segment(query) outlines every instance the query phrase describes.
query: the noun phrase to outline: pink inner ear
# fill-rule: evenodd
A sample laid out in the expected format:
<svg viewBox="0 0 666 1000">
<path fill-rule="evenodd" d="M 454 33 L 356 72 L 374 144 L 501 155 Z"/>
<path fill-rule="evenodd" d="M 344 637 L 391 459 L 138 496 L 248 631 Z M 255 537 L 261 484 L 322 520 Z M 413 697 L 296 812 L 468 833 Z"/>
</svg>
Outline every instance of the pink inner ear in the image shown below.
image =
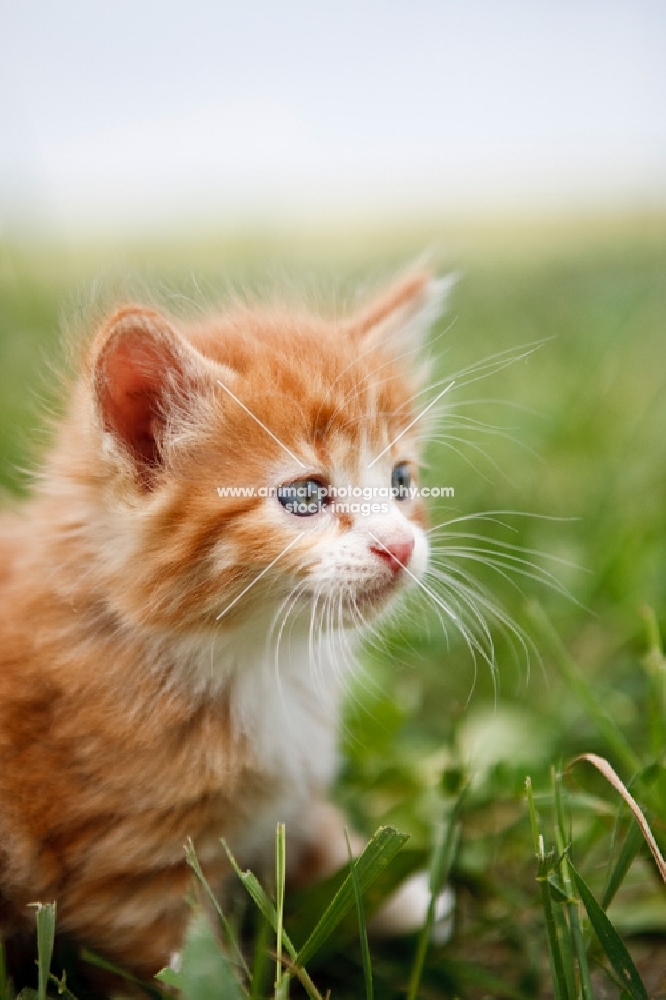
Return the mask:
<svg viewBox="0 0 666 1000">
<path fill-rule="evenodd" d="M 179 363 L 169 344 L 140 332 L 132 332 L 115 338 L 108 347 L 102 360 L 99 396 L 106 428 L 114 432 L 123 442 L 136 460 L 147 470 L 160 464 L 159 437 L 165 421 L 164 411 L 165 393 L 171 376 L 181 374 Z"/>
</svg>

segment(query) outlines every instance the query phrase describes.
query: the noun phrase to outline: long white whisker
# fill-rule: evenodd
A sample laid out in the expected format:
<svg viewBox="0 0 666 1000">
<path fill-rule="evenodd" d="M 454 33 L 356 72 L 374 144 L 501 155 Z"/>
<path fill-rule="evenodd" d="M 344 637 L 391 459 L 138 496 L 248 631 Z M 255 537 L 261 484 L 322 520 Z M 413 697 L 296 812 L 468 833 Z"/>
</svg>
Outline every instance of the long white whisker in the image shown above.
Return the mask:
<svg viewBox="0 0 666 1000">
<path fill-rule="evenodd" d="M 456 393 L 465 386 L 489 377 L 536 352 L 546 343 L 555 338 L 544 338 L 544 339 L 516 347 L 509 348 L 491 355 L 480 361 L 460 369 L 418 390 L 400 405 L 404 409 L 422 395 L 431 393 L 435 389 L 453 380 L 456 382 Z M 469 375 L 475 375 L 474 379 L 465 377 Z M 452 401 L 450 405 L 458 405 Z"/>
<path fill-rule="evenodd" d="M 584 568 L 569 560 L 544 551 L 512 543 L 496 538 L 490 539 L 486 536 L 475 532 L 454 532 L 442 532 L 436 539 L 437 543 L 446 538 L 455 540 L 468 539 L 484 542 L 500 548 L 525 555 L 534 555 L 580 571 Z M 446 550 L 445 546 L 441 547 Z"/>
<path fill-rule="evenodd" d="M 509 637 L 517 640 L 524 653 L 528 679 L 529 679 L 531 658 L 530 649 L 542 665 L 542 661 L 537 647 L 527 633 L 507 614 L 499 607 L 487 590 L 476 578 L 459 567 L 446 566 L 447 573 L 435 566 L 431 566 L 427 572 L 444 584 L 448 588 L 465 595 L 465 599 L 470 602 L 477 602 L 496 622 L 509 641 L 509 648 L 513 645 Z M 505 577 L 510 584 L 516 585 L 509 577 Z"/>
<path fill-rule="evenodd" d="M 467 521 L 480 520 L 492 521 L 518 534 L 518 529 L 505 522 L 496 520 L 498 517 L 511 516 L 522 517 L 557 522 L 566 522 L 579 520 L 574 517 L 563 517 L 509 509 L 496 509 L 461 515 L 429 528 L 427 533 L 431 533 L 442 527 Z"/>
<path fill-rule="evenodd" d="M 417 577 L 403 563 L 399 563 L 404 572 L 431 598 L 454 623 L 467 642 L 470 652 L 475 649 L 493 671 L 494 663 L 489 657 L 486 650 L 481 645 L 473 634 L 469 631 L 464 622 L 452 609 L 441 601 L 437 595 L 433 592 Z M 370 536 L 374 539 L 381 548 L 387 551 L 386 546 L 371 532 L 369 532 Z"/>
<path fill-rule="evenodd" d="M 483 457 L 492 467 L 495 471 L 499 473 L 507 482 L 511 483 L 511 479 L 496 461 L 490 457 L 485 449 L 479 444 L 468 439 L 459 437 L 455 435 L 445 434 L 440 434 L 430 436 L 429 440 L 443 445 L 448 446 L 450 442 L 455 442 L 464 445 Z"/>
<path fill-rule="evenodd" d="M 542 457 L 532 448 L 513 434 L 503 428 L 483 423 L 482 421 L 474 421 L 470 418 L 456 416 L 452 418 L 450 414 L 444 413 L 441 417 L 441 424 L 433 434 L 428 436 L 428 441 L 440 438 L 449 439 L 450 435 L 446 433 L 450 430 L 463 431 L 468 430 L 491 437 L 495 437 L 505 440 L 518 447 L 538 461 L 543 461 Z"/>
<path fill-rule="evenodd" d="M 282 707 L 285 709 L 286 705 L 282 684 L 280 666 L 280 648 L 283 635 L 289 615 L 298 601 L 306 586 L 306 582 L 301 582 L 294 586 L 287 597 L 281 604 L 277 614 L 274 618 L 269 633 L 269 637 L 273 634 L 274 624 L 278 619 L 282 611 L 286 606 L 277 635 L 275 643 L 274 656 L 274 668 L 276 685 Z"/>
</svg>

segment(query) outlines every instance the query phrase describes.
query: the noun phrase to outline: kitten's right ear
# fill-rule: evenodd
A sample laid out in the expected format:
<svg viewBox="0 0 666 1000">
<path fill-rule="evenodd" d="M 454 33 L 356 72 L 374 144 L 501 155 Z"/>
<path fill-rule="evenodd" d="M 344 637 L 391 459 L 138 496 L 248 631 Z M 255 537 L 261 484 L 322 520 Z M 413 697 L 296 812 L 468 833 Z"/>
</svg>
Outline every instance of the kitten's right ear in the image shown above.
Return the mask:
<svg viewBox="0 0 666 1000">
<path fill-rule="evenodd" d="M 365 347 L 384 347 L 409 353 L 420 351 L 432 326 L 444 312 L 450 292 L 458 279 L 457 273 L 437 278 L 427 271 L 408 272 L 400 281 L 387 289 L 352 321 L 351 333 Z"/>
<path fill-rule="evenodd" d="M 153 310 L 135 306 L 127 306 L 117 311 L 104 326 L 94 341 L 91 360 L 93 386 L 97 407 L 105 430 L 111 432 L 132 459 L 142 485 L 149 490 L 162 461 L 162 443 L 169 412 L 176 402 L 183 403 L 196 384 L 197 371 L 204 360 L 174 329 L 162 315 Z"/>
</svg>

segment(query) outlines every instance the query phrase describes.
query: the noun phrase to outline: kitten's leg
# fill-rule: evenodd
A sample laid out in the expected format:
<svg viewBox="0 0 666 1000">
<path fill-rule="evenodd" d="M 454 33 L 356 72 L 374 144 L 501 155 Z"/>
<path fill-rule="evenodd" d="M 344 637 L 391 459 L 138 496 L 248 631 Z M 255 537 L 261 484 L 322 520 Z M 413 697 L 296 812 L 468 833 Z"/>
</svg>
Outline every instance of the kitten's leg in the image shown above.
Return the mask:
<svg viewBox="0 0 666 1000">
<path fill-rule="evenodd" d="M 61 930 L 85 941 L 92 948 L 143 980 L 150 981 L 157 971 L 169 964 L 173 953 L 181 950 L 190 910 L 185 899 L 193 887 L 192 872 L 184 862 L 148 873 L 123 874 L 89 886 L 78 886 L 78 892 L 65 893 L 58 904 L 59 925 Z"/>
<path fill-rule="evenodd" d="M 429 873 L 425 871 L 417 871 L 407 878 L 384 903 L 370 922 L 368 930 L 383 936 L 398 936 L 415 932 L 421 929 L 425 921 L 430 903 Z M 455 896 L 451 887 L 446 887 L 435 899 L 434 920 L 431 935 L 432 941 L 441 945 L 450 939 L 453 929 L 453 919 L 455 904 Z"/>
</svg>

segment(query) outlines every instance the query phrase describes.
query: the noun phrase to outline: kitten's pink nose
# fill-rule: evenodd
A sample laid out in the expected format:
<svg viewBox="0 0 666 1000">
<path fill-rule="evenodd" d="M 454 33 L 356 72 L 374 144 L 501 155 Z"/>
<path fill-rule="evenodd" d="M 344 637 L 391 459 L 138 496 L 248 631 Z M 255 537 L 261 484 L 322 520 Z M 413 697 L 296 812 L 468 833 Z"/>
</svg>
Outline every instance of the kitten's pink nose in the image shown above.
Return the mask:
<svg viewBox="0 0 666 1000">
<path fill-rule="evenodd" d="M 370 546 L 370 550 L 382 558 L 387 562 L 394 573 L 397 573 L 400 569 L 406 565 L 414 548 L 414 538 L 408 540 L 394 541 L 383 544 L 374 544 Z"/>
</svg>

